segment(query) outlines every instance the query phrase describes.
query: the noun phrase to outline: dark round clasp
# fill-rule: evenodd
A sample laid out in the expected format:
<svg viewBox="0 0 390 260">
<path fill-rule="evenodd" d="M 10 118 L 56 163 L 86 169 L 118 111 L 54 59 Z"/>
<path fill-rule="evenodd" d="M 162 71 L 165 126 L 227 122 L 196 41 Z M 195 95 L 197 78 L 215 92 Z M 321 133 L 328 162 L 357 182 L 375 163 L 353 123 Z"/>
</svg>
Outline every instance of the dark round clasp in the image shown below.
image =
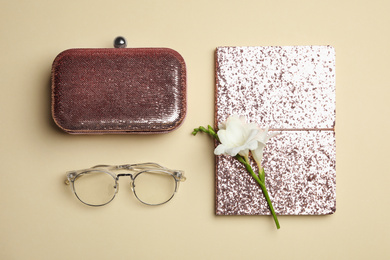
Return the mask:
<svg viewBox="0 0 390 260">
<path fill-rule="evenodd" d="M 114 47 L 117 48 L 126 48 L 127 44 L 127 42 L 125 38 L 121 36 L 119 36 L 115 38 L 114 41 Z"/>
</svg>

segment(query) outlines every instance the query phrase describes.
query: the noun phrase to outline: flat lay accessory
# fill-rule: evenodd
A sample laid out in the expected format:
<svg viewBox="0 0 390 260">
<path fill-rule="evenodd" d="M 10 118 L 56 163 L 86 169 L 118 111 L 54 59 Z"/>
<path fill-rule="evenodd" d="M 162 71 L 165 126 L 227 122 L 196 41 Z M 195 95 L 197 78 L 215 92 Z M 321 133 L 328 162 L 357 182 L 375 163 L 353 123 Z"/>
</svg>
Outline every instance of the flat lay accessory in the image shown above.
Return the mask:
<svg viewBox="0 0 390 260">
<path fill-rule="evenodd" d="M 119 189 L 119 177 L 130 177 L 130 187 L 137 199 L 144 204 L 153 206 L 165 204 L 173 198 L 178 189 L 180 182 L 184 182 L 186 178 L 183 171 L 177 170 L 172 170 L 155 163 L 141 163 L 139 164 L 130 164 L 111 166 L 113 165 L 99 165 L 86 169 L 68 172 L 66 177 L 65 184 L 70 185 L 76 197 L 83 203 L 89 206 L 103 206 L 111 202 L 115 197 Z"/>
<path fill-rule="evenodd" d="M 208 134 L 215 139 L 216 171 L 216 196 L 215 211 L 216 215 L 272 215 L 277 228 L 280 228 L 277 215 L 322 215 L 333 214 L 336 209 L 336 177 L 335 166 L 336 162 L 335 131 L 335 50 L 330 46 L 269 46 L 267 47 L 219 47 L 216 51 L 215 127 L 209 126 L 195 128 L 192 135 L 203 132 Z"/>
<path fill-rule="evenodd" d="M 246 118 L 242 116 L 232 115 L 226 121 L 219 124 L 218 127 L 218 133 L 214 128 L 209 125 L 207 128 L 203 127 L 195 128 L 192 134 L 195 135 L 199 132 L 202 132 L 208 134 L 215 139 L 216 143 L 218 144 L 214 151 L 214 155 L 225 155 L 235 159 L 242 164 L 242 165 L 257 183 L 260 187 L 268 204 L 269 208 L 274 220 L 277 229 L 280 229 L 279 221 L 272 205 L 265 182 L 265 174 L 264 169 L 261 164 L 264 149 L 269 139 L 277 135 L 277 133 L 268 134 L 268 128 L 262 129 L 255 124 L 246 122 Z M 258 169 L 257 174 L 253 169 L 251 159 L 252 157 L 257 164 Z"/>
<path fill-rule="evenodd" d="M 182 124 L 186 114 L 186 66 L 183 58 L 177 51 L 167 48 L 124 48 L 128 45 L 124 38 L 119 37 L 114 40 L 114 48 L 69 49 L 58 54 L 53 63 L 51 78 L 52 117 L 59 128 L 70 134 L 149 134 L 166 133 L 176 129 Z"/>
<path fill-rule="evenodd" d="M 330 46 L 266 46 L 262 47 L 219 47 L 216 51 L 216 78 L 215 123 L 216 127 L 233 114 L 243 116 L 251 123 L 264 127 L 268 126 L 271 135 L 274 131 L 280 133 L 267 141 L 262 162 L 265 174 L 265 183 L 275 211 L 277 215 L 325 215 L 334 213 L 336 209 L 336 177 L 335 114 L 335 50 Z M 215 211 L 217 215 L 271 215 L 268 204 L 255 180 L 247 172 L 241 163 L 230 156 L 216 155 L 216 206 Z"/>
</svg>

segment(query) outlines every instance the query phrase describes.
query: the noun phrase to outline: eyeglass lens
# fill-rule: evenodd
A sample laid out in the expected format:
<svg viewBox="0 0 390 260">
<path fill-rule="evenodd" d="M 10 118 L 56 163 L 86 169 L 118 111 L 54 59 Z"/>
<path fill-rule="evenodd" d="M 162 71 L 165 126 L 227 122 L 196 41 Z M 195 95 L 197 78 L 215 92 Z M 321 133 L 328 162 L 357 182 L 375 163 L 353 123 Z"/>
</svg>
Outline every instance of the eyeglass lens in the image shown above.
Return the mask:
<svg viewBox="0 0 390 260">
<path fill-rule="evenodd" d="M 142 202 L 147 204 L 156 205 L 164 203 L 171 199 L 174 194 L 176 186 L 176 182 L 173 176 L 167 173 L 159 171 L 146 171 L 137 175 L 134 181 L 134 192 L 138 199 Z"/>
<path fill-rule="evenodd" d="M 100 171 L 90 171 L 85 173 L 78 176 L 74 182 L 74 189 L 77 196 L 81 201 L 87 204 L 94 205 L 102 205 L 107 203 L 112 200 L 115 195 L 115 181 L 114 177 L 107 173 Z"/>
</svg>

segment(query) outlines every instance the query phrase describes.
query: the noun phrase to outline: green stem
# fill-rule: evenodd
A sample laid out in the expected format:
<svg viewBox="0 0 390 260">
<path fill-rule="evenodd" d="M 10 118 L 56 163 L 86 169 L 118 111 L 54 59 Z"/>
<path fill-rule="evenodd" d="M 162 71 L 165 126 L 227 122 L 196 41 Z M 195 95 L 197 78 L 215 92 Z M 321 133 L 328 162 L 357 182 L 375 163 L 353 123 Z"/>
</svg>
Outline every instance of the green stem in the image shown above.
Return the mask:
<svg viewBox="0 0 390 260">
<path fill-rule="evenodd" d="M 212 126 L 208 125 L 208 130 L 211 135 L 219 142 L 220 141 L 218 136 L 216 132 Z"/>
<path fill-rule="evenodd" d="M 239 161 L 245 166 L 247 170 L 260 186 L 266 199 L 272 215 L 274 219 L 277 229 L 280 229 L 280 227 L 278 219 L 273 207 L 267 190 L 265 184 L 264 176 L 264 172 L 263 168 L 260 167 L 260 177 L 254 173 L 252 168 L 246 158 L 245 159 L 241 156 L 237 154 L 235 158 Z M 204 127 L 200 126 L 199 128 L 195 128 L 192 134 L 195 135 L 199 132 L 203 132 L 209 134 L 219 142 L 220 141 L 218 136 L 214 129 L 209 125 L 207 129 Z"/>
<path fill-rule="evenodd" d="M 261 187 L 265 197 L 267 201 L 271 211 L 273 217 L 276 225 L 277 229 L 280 229 L 280 225 L 276 214 L 273 207 L 272 203 L 269 196 L 268 192 L 264 183 L 260 183 L 258 182 L 260 186 Z"/>
<path fill-rule="evenodd" d="M 209 125 L 207 129 L 205 127 L 201 126 L 199 128 L 195 128 L 192 133 L 195 136 L 198 132 L 202 132 L 206 133 L 210 135 L 218 141 L 219 141 L 219 138 L 217 134 L 213 128 Z"/>
<path fill-rule="evenodd" d="M 238 155 L 235 157 L 242 163 L 243 163 L 245 167 L 247 170 L 260 186 L 266 199 L 272 215 L 274 219 L 277 229 L 280 229 L 280 227 L 278 219 L 273 207 L 267 190 L 264 182 L 262 182 L 260 178 L 255 174 L 252 168 L 249 163 L 245 161 L 245 160 L 242 156 Z"/>
</svg>

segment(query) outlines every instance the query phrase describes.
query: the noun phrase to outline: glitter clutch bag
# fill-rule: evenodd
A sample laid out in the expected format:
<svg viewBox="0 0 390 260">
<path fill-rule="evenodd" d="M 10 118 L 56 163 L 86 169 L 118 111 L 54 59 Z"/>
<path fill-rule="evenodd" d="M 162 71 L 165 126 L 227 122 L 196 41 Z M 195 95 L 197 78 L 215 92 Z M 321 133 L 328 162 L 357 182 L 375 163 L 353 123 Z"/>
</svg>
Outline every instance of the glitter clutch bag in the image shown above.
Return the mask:
<svg viewBox="0 0 390 260">
<path fill-rule="evenodd" d="M 230 114 L 244 115 L 250 122 L 256 123 L 261 127 L 269 126 L 271 131 L 277 131 L 281 133 L 270 139 L 264 151 L 263 164 L 266 175 L 266 185 L 277 215 L 323 215 L 335 213 L 336 207 L 336 173 L 335 169 L 336 159 L 335 136 L 335 52 L 331 46 L 287 46 L 283 47 L 221 47 L 216 50 L 216 104 L 215 125 L 226 120 Z M 269 209 L 260 188 L 239 162 L 230 156 L 216 156 L 216 215 L 270 215 Z"/>
<path fill-rule="evenodd" d="M 184 60 L 178 52 L 167 48 L 106 48 L 104 49 L 70 49 L 61 53 L 55 58 L 52 68 L 52 116 L 57 125 L 63 130 L 72 134 L 102 134 L 121 133 L 149 134 L 170 132 L 180 126 L 186 116 L 186 68 Z"/>
</svg>

